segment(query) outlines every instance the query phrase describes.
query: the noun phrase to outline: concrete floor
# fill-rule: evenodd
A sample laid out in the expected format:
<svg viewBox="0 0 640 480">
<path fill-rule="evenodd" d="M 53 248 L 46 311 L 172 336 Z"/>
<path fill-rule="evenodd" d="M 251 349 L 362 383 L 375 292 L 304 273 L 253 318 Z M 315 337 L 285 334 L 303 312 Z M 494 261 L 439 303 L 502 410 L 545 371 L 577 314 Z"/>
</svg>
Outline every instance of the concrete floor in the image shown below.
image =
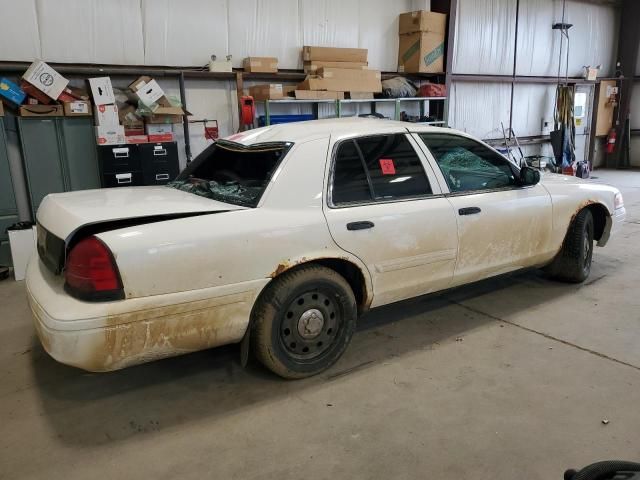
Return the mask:
<svg viewBox="0 0 640 480">
<path fill-rule="evenodd" d="M 6 280 L 0 284 L 0 478 L 97 478 L 224 479 L 281 478 L 331 479 L 354 478 L 379 479 L 561 479 L 564 469 L 603 459 L 640 460 L 640 246 L 640 172 L 595 171 L 598 180 L 619 186 L 625 195 L 628 218 L 621 233 L 605 248 L 596 250 L 591 277 L 582 285 L 557 284 L 535 271 L 487 281 L 438 296 L 427 297 L 386 307 L 366 315 L 344 358 L 327 373 L 304 381 L 284 382 L 255 364 L 244 370 L 239 366 L 237 346 L 165 360 L 109 374 L 91 374 L 55 363 L 37 344 L 21 283 Z"/>
</svg>

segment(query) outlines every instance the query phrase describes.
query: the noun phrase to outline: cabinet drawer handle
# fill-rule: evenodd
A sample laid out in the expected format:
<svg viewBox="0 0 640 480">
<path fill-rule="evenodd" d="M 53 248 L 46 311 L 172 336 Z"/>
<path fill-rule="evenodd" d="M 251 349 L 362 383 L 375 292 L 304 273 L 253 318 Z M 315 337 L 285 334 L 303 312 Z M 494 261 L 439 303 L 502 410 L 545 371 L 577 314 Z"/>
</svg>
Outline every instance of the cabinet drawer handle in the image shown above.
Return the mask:
<svg viewBox="0 0 640 480">
<path fill-rule="evenodd" d="M 128 173 L 124 174 L 116 174 L 116 179 L 118 184 L 127 184 L 132 183 L 132 175 L 131 173 Z"/>
<path fill-rule="evenodd" d="M 167 154 L 167 153 L 166 149 L 160 147 L 156 147 L 155 149 L 154 147 L 153 155 L 156 156 L 166 156 Z"/>
<path fill-rule="evenodd" d="M 156 174 L 155 176 L 156 180 L 169 180 L 169 174 Z"/>
<path fill-rule="evenodd" d="M 112 151 L 115 158 L 128 158 L 129 156 L 129 148 L 113 148 Z"/>
</svg>

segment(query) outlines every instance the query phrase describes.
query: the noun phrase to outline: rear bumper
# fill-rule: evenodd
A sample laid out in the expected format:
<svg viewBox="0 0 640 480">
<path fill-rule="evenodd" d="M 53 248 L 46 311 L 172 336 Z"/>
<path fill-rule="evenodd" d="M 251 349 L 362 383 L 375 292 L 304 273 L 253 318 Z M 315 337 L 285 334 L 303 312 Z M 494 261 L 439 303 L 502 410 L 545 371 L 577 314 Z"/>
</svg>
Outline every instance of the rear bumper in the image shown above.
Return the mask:
<svg viewBox="0 0 640 480">
<path fill-rule="evenodd" d="M 37 257 L 28 266 L 26 282 L 29 303 L 33 314 L 36 331 L 45 350 L 59 362 L 95 372 L 115 370 L 136 364 L 240 341 L 245 333 L 254 301 L 268 279 L 220 287 L 123 300 L 114 302 L 93 303 L 78 301 L 64 292 L 61 278 L 50 273 Z"/>
</svg>

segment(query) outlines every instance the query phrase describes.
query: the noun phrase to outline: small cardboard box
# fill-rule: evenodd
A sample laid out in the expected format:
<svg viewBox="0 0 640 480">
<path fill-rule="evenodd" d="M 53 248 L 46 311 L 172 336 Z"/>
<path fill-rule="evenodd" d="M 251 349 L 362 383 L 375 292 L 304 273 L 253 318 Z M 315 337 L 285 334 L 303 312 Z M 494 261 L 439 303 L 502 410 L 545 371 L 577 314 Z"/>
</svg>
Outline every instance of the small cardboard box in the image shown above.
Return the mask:
<svg viewBox="0 0 640 480">
<path fill-rule="evenodd" d="M 115 126 L 119 125 L 118 109 L 116 105 L 97 105 L 95 109 L 94 117 L 95 121 L 95 125 L 100 126 Z"/>
<path fill-rule="evenodd" d="M 126 142 L 127 144 L 131 144 L 148 143 L 149 139 L 147 135 L 142 134 L 140 135 L 132 135 L 126 136 Z"/>
<path fill-rule="evenodd" d="M 277 73 L 278 69 L 278 59 L 275 57 L 246 57 L 243 62 L 244 72 L 260 73 Z"/>
<path fill-rule="evenodd" d="M 117 125 L 107 125 L 103 126 L 95 126 L 97 144 L 102 145 L 113 145 L 124 144 L 126 141 L 124 133 L 124 127 Z"/>
<path fill-rule="evenodd" d="M 306 90 L 295 90 L 295 98 L 303 100 L 329 100 L 344 99 L 344 92 L 325 91 L 319 90 L 320 91 Z"/>
<path fill-rule="evenodd" d="M 63 93 L 68 95 L 76 99 L 81 100 L 90 100 L 90 96 L 86 90 L 82 88 L 74 87 L 69 85 L 64 89 Z"/>
<path fill-rule="evenodd" d="M 173 141 L 173 133 L 165 133 L 163 134 L 152 134 L 148 135 L 148 142 L 150 143 L 163 142 L 169 142 Z"/>
<path fill-rule="evenodd" d="M 20 108 L 20 116 L 27 117 L 42 117 L 44 116 L 49 117 L 64 116 L 64 111 L 62 105 L 22 105 Z"/>
<path fill-rule="evenodd" d="M 349 69 L 368 69 L 368 62 L 347 62 L 325 61 L 309 61 L 304 63 L 303 70 L 304 68 L 304 73 L 315 73 L 319 68 L 328 67 L 340 68 Z"/>
<path fill-rule="evenodd" d="M 22 78 L 52 99 L 56 100 L 66 87 L 69 81 L 44 62 L 40 60 L 37 60 L 32 63 L 25 73 Z"/>
<path fill-rule="evenodd" d="M 283 88 L 282 84 L 264 84 L 262 85 L 256 85 L 249 88 L 249 93 L 254 99 L 260 101 L 270 99 L 268 100 L 284 99 Z"/>
<path fill-rule="evenodd" d="M 146 107 L 152 107 L 156 104 L 165 107 L 170 107 L 171 105 L 166 97 L 164 92 L 157 82 L 152 78 L 148 76 L 140 76 L 134 81 L 128 87 L 140 100 Z"/>
<path fill-rule="evenodd" d="M 381 80 L 379 78 L 357 79 L 353 79 L 323 78 L 309 75 L 303 82 L 298 85 L 298 90 L 323 90 L 341 92 L 347 91 L 358 92 L 382 92 Z"/>
<path fill-rule="evenodd" d="M 20 84 L 20 88 L 30 97 L 38 101 L 36 103 L 44 104 L 48 104 L 52 102 L 52 99 L 43 93 L 37 88 L 29 83 L 23 80 L 21 80 Z M 27 101 L 30 105 L 35 103 Z"/>
<path fill-rule="evenodd" d="M 351 91 L 353 92 L 346 92 L 347 98 L 352 99 L 372 99 L 375 97 L 374 96 L 373 92 L 355 92 Z"/>
<path fill-rule="evenodd" d="M 372 79 L 381 79 L 381 72 L 374 70 L 352 69 L 347 69 L 328 67 L 323 67 L 317 70 L 317 75 L 323 78 L 348 79 L 349 80 L 362 80 L 364 81 Z"/>
<path fill-rule="evenodd" d="M 63 103 L 64 115 L 67 116 L 92 116 L 92 110 L 90 102 L 86 100 L 75 100 L 71 102 L 67 102 Z"/>
<path fill-rule="evenodd" d="M 596 81 L 599 69 L 600 68 L 589 67 L 591 66 L 585 66 L 584 69 L 584 78 L 589 81 Z"/>
<path fill-rule="evenodd" d="M 145 135 L 144 124 L 143 122 L 140 122 L 140 124 L 135 126 L 122 125 L 124 126 L 125 136 L 136 136 Z"/>
<path fill-rule="evenodd" d="M 368 49 L 350 48 L 338 48 L 328 47 L 304 46 L 302 51 L 303 61 L 331 61 L 354 62 L 367 62 Z"/>
<path fill-rule="evenodd" d="M 408 34 L 399 35 L 398 72 L 413 73 L 440 73 L 444 71 L 444 33 L 418 32 Z"/>
<path fill-rule="evenodd" d="M 100 105 L 115 104 L 115 97 L 110 78 L 108 77 L 97 77 L 88 79 L 93 99 L 94 105 Z"/>
<path fill-rule="evenodd" d="M 427 32 L 440 33 L 444 34 L 446 30 L 447 16 L 448 15 L 424 10 L 399 14 L 399 35 L 417 32 Z"/>
<path fill-rule="evenodd" d="M 0 97 L 1 97 L 17 105 L 19 105 L 23 103 L 26 96 L 25 92 L 16 84 L 9 80 L 5 78 L 0 78 Z"/>
<path fill-rule="evenodd" d="M 157 135 L 169 133 L 173 133 L 173 124 L 148 124 L 145 126 L 146 134 L 151 135 Z"/>
</svg>

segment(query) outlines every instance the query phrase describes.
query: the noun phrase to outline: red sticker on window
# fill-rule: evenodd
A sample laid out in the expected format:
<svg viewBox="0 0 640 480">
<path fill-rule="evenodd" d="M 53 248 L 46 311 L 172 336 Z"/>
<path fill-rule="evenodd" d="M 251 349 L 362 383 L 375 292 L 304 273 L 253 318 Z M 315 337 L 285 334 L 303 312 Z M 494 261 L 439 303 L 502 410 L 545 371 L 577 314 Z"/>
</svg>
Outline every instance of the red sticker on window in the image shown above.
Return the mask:
<svg viewBox="0 0 640 480">
<path fill-rule="evenodd" d="M 381 169 L 383 175 L 395 175 L 396 173 L 395 167 L 393 159 L 381 158 L 379 162 Z"/>
</svg>

